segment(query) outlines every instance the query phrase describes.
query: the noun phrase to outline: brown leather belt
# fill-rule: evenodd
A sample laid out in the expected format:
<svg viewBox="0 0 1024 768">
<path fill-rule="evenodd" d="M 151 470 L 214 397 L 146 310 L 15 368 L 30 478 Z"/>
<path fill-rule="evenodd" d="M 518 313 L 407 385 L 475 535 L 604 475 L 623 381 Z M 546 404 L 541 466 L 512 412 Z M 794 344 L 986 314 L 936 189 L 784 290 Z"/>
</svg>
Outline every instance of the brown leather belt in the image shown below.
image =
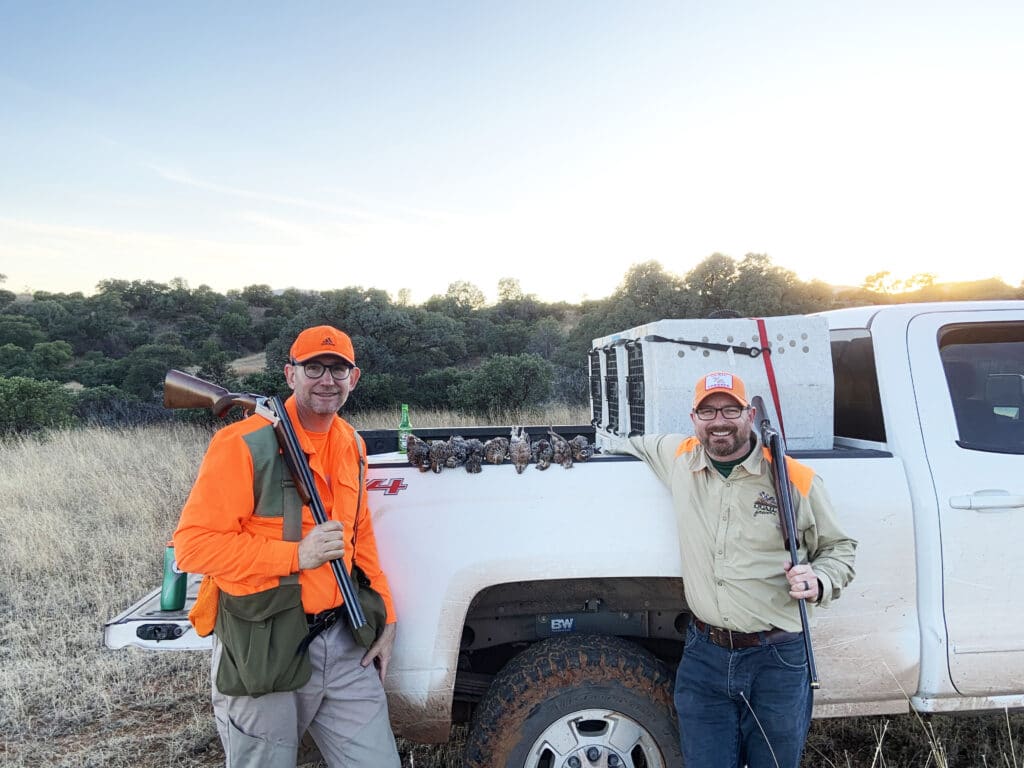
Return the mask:
<svg viewBox="0 0 1024 768">
<path fill-rule="evenodd" d="M 800 637 L 802 633 L 796 632 L 791 632 L 776 628 L 759 632 L 747 633 L 734 631 L 709 625 L 693 616 L 692 621 L 697 630 L 707 635 L 710 642 L 721 647 L 732 649 L 757 647 L 763 644 L 775 644 L 794 640 Z"/>
</svg>

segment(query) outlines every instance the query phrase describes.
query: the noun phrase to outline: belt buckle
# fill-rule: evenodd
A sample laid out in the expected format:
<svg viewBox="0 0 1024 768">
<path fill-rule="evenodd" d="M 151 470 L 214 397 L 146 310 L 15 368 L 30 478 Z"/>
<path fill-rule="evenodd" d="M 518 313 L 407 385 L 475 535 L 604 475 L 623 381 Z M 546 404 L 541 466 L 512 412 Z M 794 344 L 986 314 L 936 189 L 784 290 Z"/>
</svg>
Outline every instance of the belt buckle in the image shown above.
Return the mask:
<svg viewBox="0 0 1024 768">
<path fill-rule="evenodd" d="M 732 631 L 726 628 L 712 627 L 709 632 L 709 635 L 715 644 L 721 647 L 727 647 L 731 650 L 735 649 L 733 644 Z"/>
</svg>

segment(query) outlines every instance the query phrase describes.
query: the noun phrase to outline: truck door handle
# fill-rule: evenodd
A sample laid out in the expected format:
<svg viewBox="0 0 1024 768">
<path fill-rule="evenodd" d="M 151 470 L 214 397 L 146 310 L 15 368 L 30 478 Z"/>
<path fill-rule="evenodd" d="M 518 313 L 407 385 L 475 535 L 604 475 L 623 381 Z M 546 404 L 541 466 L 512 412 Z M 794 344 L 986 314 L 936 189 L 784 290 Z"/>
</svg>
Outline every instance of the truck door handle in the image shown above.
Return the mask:
<svg viewBox="0 0 1024 768">
<path fill-rule="evenodd" d="M 951 497 L 949 501 L 951 507 L 957 509 L 978 510 L 982 511 L 1018 508 L 1024 507 L 1024 495 L 1011 495 L 1008 491 L 992 489 L 978 490 L 971 495 L 955 496 Z"/>
</svg>

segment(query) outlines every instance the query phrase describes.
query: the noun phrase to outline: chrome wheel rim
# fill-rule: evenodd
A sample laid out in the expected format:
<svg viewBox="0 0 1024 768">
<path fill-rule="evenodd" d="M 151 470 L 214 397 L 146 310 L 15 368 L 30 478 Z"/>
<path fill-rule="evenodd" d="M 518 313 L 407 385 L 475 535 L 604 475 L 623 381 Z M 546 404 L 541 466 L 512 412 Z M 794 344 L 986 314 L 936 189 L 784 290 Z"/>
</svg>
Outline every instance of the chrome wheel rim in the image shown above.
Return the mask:
<svg viewBox="0 0 1024 768">
<path fill-rule="evenodd" d="M 524 768 L 666 768 L 666 764 L 654 738 L 648 730 L 636 720 L 620 712 L 607 709 L 587 709 L 571 713 L 550 724 L 536 740 L 529 751 Z"/>
</svg>

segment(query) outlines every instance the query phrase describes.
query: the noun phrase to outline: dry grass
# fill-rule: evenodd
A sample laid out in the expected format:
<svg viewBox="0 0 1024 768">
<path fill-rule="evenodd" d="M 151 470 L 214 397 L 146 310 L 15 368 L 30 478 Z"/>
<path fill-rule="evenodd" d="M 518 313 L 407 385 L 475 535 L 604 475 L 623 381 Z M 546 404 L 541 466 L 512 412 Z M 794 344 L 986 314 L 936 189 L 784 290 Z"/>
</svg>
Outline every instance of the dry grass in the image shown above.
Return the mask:
<svg viewBox="0 0 1024 768">
<path fill-rule="evenodd" d="M 414 429 L 425 428 L 466 427 L 484 425 L 505 425 L 520 424 L 543 425 L 572 425 L 589 424 L 591 416 L 589 409 L 583 406 L 553 405 L 543 407 L 491 413 L 484 417 L 443 409 L 410 409 L 410 418 Z M 400 418 L 400 409 L 396 408 L 393 412 L 387 411 L 360 412 L 348 418 L 357 429 L 396 429 Z"/>
<path fill-rule="evenodd" d="M 199 427 L 180 425 L 118 431 L 89 429 L 0 442 L 0 664 L 0 765 L 16 768 L 161 765 L 172 766 L 212 766 L 224 763 L 209 709 L 208 654 L 108 650 L 102 647 L 102 625 L 159 582 L 163 548 L 192 482 L 209 434 Z M 1024 715 L 938 718 L 920 723 L 910 717 L 815 721 L 803 766 L 863 767 L 996 766 L 1017 768 L 1024 736 Z M 451 768 L 459 765 L 459 728 L 454 743 L 440 746 L 401 745 L 404 766 Z M 458 423 L 452 414 L 413 413 L 414 424 L 423 427 Z M 521 421 L 535 423 L 582 423 L 587 414 L 565 412 Z M 398 413 L 353 419 L 362 428 L 395 425 Z M 941 748 L 943 762 L 937 759 L 935 744 Z"/>
<path fill-rule="evenodd" d="M 229 367 L 237 376 L 244 376 L 253 373 L 261 372 L 266 370 L 266 352 L 260 352 L 236 359 L 229 363 Z"/>
</svg>

